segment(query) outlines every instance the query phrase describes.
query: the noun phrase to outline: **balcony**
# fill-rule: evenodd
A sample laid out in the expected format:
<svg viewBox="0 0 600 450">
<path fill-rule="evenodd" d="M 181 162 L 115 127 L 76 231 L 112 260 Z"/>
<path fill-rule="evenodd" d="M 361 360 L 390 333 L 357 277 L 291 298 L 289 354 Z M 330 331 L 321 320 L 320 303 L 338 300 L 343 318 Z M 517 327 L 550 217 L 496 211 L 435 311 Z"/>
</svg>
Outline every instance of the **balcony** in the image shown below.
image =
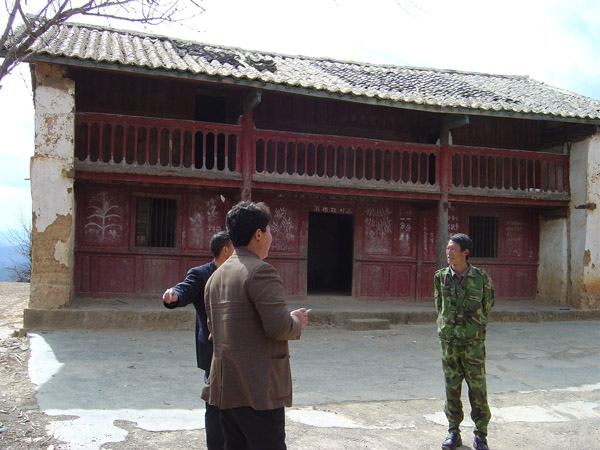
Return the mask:
<svg viewBox="0 0 600 450">
<path fill-rule="evenodd" d="M 441 147 L 437 146 L 346 137 L 254 130 L 244 134 L 242 126 L 191 121 L 98 114 L 78 113 L 76 119 L 75 169 L 81 172 L 121 173 L 141 175 L 223 180 L 241 184 L 244 173 L 250 173 L 254 183 L 276 183 L 282 185 L 311 186 L 313 190 L 332 188 L 375 191 L 386 191 L 392 195 L 406 193 L 436 198 L 441 191 L 439 174 L 446 170 L 449 174 L 449 195 L 456 197 L 466 196 L 473 197 L 488 196 L 546 201 L 568 201 L 568 156 L 535 152 L 450 146 L 447 167 L 442 167 Z M 252 164 L 248 171 L 243 169 L 244 160 Z M 242 149 L 251 154 L 244 158 Z"/>
<path fill-rule="evenodd" d="M 178 120 L 111 115 L 78 113 L 76 117 L 75 150 L 75 167 L 79 170 L 193 177 L 241 179 L 239 146 L 242 127 L 230 125 Z"/>
<path fill-rule="evenodd" d="M 319 186 L 333 186 L 337 187 L 419 192 L 439 192 L 439 185 L 435 174 L 440 172 L 437 166 L 439 147 L 430 145 L 409 144 L 344 137 L 288 133 L 259 130 L 254 133 L 255 162 L 253 180 Z"/>
<path fill-rule="evenodd" d="M 521 151 L 511 151 L 495 149 L 485 149 L 462 147 L 451 147 L 452 172 L 451 185 L 448 193 L 457 195 L 496 196 L 519 198 L 530 198 L 544 200 L 569 200 L 568 155 Z"/>
</svg>

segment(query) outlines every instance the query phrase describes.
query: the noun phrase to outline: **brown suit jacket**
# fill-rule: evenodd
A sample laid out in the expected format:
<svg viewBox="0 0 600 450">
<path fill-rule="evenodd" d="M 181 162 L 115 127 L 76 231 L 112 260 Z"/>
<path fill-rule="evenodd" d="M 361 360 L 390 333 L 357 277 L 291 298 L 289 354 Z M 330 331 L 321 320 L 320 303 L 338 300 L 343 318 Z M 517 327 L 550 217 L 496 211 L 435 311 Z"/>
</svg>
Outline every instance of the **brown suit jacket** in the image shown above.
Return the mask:
<svg viewBox="0 0 600 450">
<path fill-rule="evenodd" d="M 244 248 L 236 248 L 232 256 L 216 270 L 208 281 L 205 290 L 205 300 L 209 328 L 214 347 L 209 379 L 202 393 L 202 398 L 210 404 L 225 409 L 248 406 L 256 410 L 268 410 L 292 405 L 292 386 L 288 340 L 300 338 L 301 326 L 298 318 L 290 316 L 284 297 L 283 285 L 276 269 L 262 260 L 253 252 Z"/>
</svg>

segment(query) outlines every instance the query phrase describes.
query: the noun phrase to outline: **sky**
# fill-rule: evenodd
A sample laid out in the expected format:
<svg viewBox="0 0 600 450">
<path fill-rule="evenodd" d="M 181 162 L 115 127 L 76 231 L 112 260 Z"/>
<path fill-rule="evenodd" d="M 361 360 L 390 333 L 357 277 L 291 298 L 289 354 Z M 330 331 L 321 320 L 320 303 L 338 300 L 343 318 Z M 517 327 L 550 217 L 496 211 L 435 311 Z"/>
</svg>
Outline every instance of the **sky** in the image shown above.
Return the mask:
<svg viewBox="0 0 600 450">
<path fill-rule="evenodd" d="M 201 0 L 206 11 L 189 21 L 176 25 L 161 25 L 144 31 L 200 42 L 270 52 L 382 64 L 528 76 L 544 83 L 600 100 L 600 0 L 369 0 Z M 17 227 L 21 216 L 30 220 L 29 162 L 34 150 L 34 113 L 28 65 L 22 65 L 19 69 L 1 81 L 0 98 L 0 246 L 5 230 Z M 132 24 L 113 21 L 109 25 L 115 28 L 140 29 Z M 87 18 L 77 17 L 74 22 L 91 22 Z M 0 23 L 5 24 L 4 15 L 0 11 Z"/>
</svg>

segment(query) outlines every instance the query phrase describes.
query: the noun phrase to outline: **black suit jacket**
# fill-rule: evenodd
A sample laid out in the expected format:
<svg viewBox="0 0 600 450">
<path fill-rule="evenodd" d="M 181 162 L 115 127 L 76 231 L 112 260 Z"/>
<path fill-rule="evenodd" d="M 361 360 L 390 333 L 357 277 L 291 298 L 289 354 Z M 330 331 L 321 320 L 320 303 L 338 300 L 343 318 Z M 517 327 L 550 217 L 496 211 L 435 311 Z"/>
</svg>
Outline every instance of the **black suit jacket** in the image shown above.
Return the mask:
<svg viewBox="0 0 600 450">
<path fill-rule="evenodd" d="M 184 281 L 173 287 L 178 296 L 178 301 L 170 304 L 164 303 L 165 307 L 172 309 L 193 303 L 196 310 L 196 349 L 197 363 L 198 367 L 205 370 L 208 376 L 213 352 L 213 344 L 208 340 L 209 333 L 207 323 L 207 316 L 205 307 L 204 294 L 206 283 L 209 278 L 217 268 L 213 260 L 212 262 L 193 268 L 189 270 Z"/>
</svg>

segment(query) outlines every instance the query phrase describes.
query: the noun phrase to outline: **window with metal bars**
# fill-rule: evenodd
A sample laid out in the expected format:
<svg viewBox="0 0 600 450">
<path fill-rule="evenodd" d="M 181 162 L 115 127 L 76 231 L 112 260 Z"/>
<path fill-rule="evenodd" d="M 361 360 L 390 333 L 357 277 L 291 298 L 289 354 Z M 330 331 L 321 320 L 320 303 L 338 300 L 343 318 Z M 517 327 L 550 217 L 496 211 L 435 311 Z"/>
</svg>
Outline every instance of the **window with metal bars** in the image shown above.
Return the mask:
<svg viewBox="0 0 600 450">
<path fill-rule="evenodd" d="M 498 217 L 480 216 L 469 216 L 469 235 L 473 242 L 473 253 L 469 256 L 476 258 L 498 258 Z"/>
<path fill-rule="evenodd" d="M 173 199 L 139 197 L 137 201 L 136 230 L 136 246 L 141 247 L 153 247 L 172 248 L 176 247 L 177 200 Z"/>
</svg>

